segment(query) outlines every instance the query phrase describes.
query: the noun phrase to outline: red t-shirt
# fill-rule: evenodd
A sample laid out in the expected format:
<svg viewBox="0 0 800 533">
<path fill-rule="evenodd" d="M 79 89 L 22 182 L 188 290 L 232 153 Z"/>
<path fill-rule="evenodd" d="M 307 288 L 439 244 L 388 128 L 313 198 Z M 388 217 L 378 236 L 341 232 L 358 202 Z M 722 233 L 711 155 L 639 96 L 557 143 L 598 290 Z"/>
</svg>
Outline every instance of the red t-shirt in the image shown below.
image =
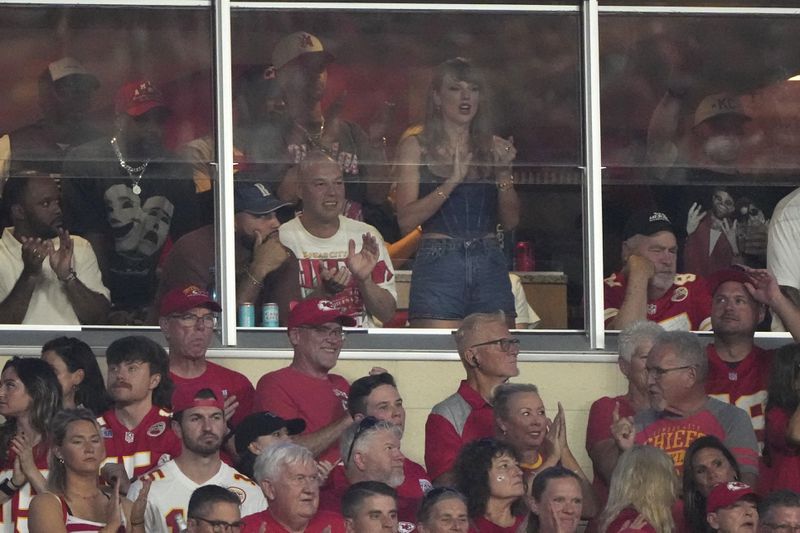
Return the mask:
<svg viewBox="0 0 800 533">
<path fill-rule="evenodd" d="M 741 362 L 733 364 L 723 361 L 718 354 L 714 344 L 708 344 L 707 350 L 709 369 L 706 381 L 706 392 L 711 396 L 741 408 L 749 415 L 761 450 L 764 446 L 764 439 L 765 417 L 768 384 L 774 353 L 756 346 L 751 351 Z"/>
<path fill-rule="evenodd" d="M 680 416 L 668 411 L 656 412 L 651 409 L 638 413 L 635 418 L 636 430 L 635 442 L 661 448 L 674 460 L 677 474 L 681 475 L 686 450 L 694 440 L 705 435 L 713 435 L 720 439 L 737 459 L 742 473 L 758 474 L 758 447 L 749 417 L 742 410 L 713 398 L 708 397 L 703 408 L 688 416 Z"/>
<path fill-rule="evenodd" d="M 230 426 L 234 428 L 248 415 L 252 413 L 255 392 L 251 381 L 241 373 L 226 368 L 207 360 L 205 373 L 193 378 L 184 378 L 171 371 L 170 376 L 174 383 L 176 391 L 194 382 L 205 383 L 212 383 L 221 388 L 225 398 L 235 395 L 239 404 L 230 422 Z"/>
<path fill-rule="evenodd" d="M 28 512 L 31 501 L 36 494 L 30 483 L 27 483 L 8 501 L 0 507 L 0 531 L 5 531 L 19 533 L 28 533 Z M 34 447 L 34 459 L 36 467 L 46 479 L 48 475 L 48 461 L 49 445 L 41 443 Z M 7 452 L 6 460 L 0 472 L 0 479 L 6 479 L 11 478 L 13 471 L 13 466 L 16 455 L 10 448 Z"/>
<path fill-rule="evenodd" d="M 171 428 L 171 414 L 154 405 L 135 429 L 129 430 L 120 422 L 112 408 L 97 418 L 104 441 L 107 458 L 104 463 L 122 463 L 129 478 L 138 477 L 180 454 L 182 447 L 180 440 Z"/>
<path fill-rule="evenodd" d="M 265 374 L 257 383 L 255 406 L 257 411 L 269 411 L 285 419 L 302 418 L 306 423 L 305 433 L 313 433 L 342 418 L 347 413 L 347 399 L 349 391 L 349 384 L 341 375 L 329 374 L 324 378 L 318 378 L 299 371 L 290 366 L 279 370 Z M 335 464 L 341 460 L 337 442 L 335 442 L 318 457 Z"/>
<path fill-rule="evenodd" d="M 631 529 L 628 527 L 622 527 L 627 522 L 632 522 L 637 519 L 640 513 L 631 507 L 629 507 L 622 510 L 617 516 L 609 525 L 605 531 L 605 533 L 657 533 L 656 529 L 647 521 L 641 528 L 635 529 Z"/>
<path fill-rule="evenodd" d="M 668 289 L 666 293 L 656 300 L 648 302 L 647 319 L 658 323 L 668 330 L 710 330 L 711 296 L 706 282 L 700 277 L 693 274 L 676 274 L 673 285 Z M 604 280 L 604 297 L 605 321 L 607 328 L 617 315 L 625 297 L 626 281 L 622 273 L 617 272 Z"/>
<path fill-rule="evenodd" d="M 343 517 L 337 513 L 320 510 L 312 518 L 304 530 L 304 533 L 341 533 L 345 533 L 346 529 Z M 291 533 L 273 517 L 269 509 L 257 513 L 246 516 L 243 520 L 244 524 L 242 529 L 242 533 L 259 533 L 262 523 L 266 523 L 266 531 L 269 533 Z"/>
<path fill-rule="evenodd" d="M 613 414 L 614 408 L 618 403 L 620 417 L 634 416 L 635 412 L 625 395 L 613 397 L 603 397 L 595 401 L 592 405 L 589 412 L 585 446 L 588 453 L 598 442 L 613 438 L 611 431 L 611 426 L 613 422 Z M 607 501 L 609 487 L 599 474 L 597 468 L 593 466 L 593 486 L 600 510 L 604 508 Z M 595 518 L 590 520 L 587 528 L 587 532 L 598 531 L 599 521 Z"/>
<path fill-rule="evenodd" d="M 793 445 L 788 442 L 786 436 L 789 422 L 793 413 L 787 412 L 783 408 L 775 407 L 766 412 L 766 423 L 765 442 L 768 455 L 771 461 L 771 466 L 768 477 L 763 475 L 765 479 L 759 479 L 762 494 L 783 489 L 789 489 L 796 492 L 800 490 L 800 446 Z"/>
<path fill-rule="evenodd" d="M 457 392 L 436 405 L 428 417 L 425 429 L 425 461 L 428 474 L 432 480 L 451 470 L 461 448 L 464 444 L 480 438 L 493 436 L 496 432 L 492 406 L 476 391 L 469 386 L 466 381 L 462 381 Z"/>
<path fill-rule="evenodd" d="M 525 515 L 517 516 L 512 526 L 504 527 L 498 525 L 481 516 L 472 520 L 469 530 L 469 533 L 516 533 L 517 530 L 526 517 Z"/>
</svg>

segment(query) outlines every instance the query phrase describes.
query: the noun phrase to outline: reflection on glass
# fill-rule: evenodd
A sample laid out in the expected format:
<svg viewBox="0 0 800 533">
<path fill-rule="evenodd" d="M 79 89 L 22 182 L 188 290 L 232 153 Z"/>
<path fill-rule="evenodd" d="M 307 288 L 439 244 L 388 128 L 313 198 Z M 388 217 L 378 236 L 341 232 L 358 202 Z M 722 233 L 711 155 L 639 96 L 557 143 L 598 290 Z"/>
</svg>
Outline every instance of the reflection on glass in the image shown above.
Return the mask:
<svg viewBox="0 0 800 533">
<path fill-rule="evenodd" d="M 409 274 L 419 264 L 420 225 L 403 219 L 402 188 L 394 185 L 401 169 L 419 165 L 425 170 L 429 156 L 410 165 L 402 156 L 402 138 L 415 134 L 425 122 L 426 102 L 436 65 L 448 57 L 464 56 L 487 76 L 486 88 L 467 114 L 476 112 L 482 105 L 494 119 L 495 129 L 483 131 L 483 159 L 474 153 L 474 163 L 462 165 L 470 179 L 483 177 L 492 192 L 489 202 L 499 193 L 493 172 L 480 172 L 493 164 L 485 140 L 495 133 L 498 152 L 513 147 L 513 185 L 509 176 L 501 185 L 527 207 L 517 215 L 508 209 L 487 208 L 492 217 L 470 213 L 468 222 L 481 228 L 462 228 L 503 248 L 492 264 L 492 272 L 506 272 L 513 267 L 516 242 L 528 243 L 539 272 L 522 272 L 521 309 L 527 295 L 534 310 L 542 316 L 542 327 L 565 327 L 568 322 L 567 279 L 570 284 L 571 325 L 582 326 L 580 173 L 574 170 L 580 158 L 578 51 L 578 28 L 576 15 L 504 15 L 459 14 L 304 12 L 236 10 L 233 19 L 233 52 L 236 78 L 254 64 L 266 69 L 271 61 L 276 84 L 282 91 L 283 105 L 255 120 L 235 117 L 235 142 L 246 165 L 271 186 L 282 200 L 295 203 L 300 196 L 302 161 L 315 150 L 331 156 L 338 164 L 344 180 L 344 200 L 332 199 L 343 216 L 365 221 L 386 244 L 396 270 L 398 312 L 383 324 L 403 325 L 407 318 Z M 441 177 L 452 166 L 453 150 L 441 142 L 430 150 L 450 150 L 447 155 L 436 154 Z M 323 285 L 322 273 L 310 266 L 300 282 L 309 290 Z M 419 189 L 436 187 L 433 174 L 419 178 Z M 514 310 L 507 274 L 504 282 L 509 312 Z M 301 217 L 280 230 L 288 235 Z M 343 261 L 348 250 L 337 248 L 338 261 Z M 533 318 L 520 322 L 528 325 L 538 321 Z M 307 201 L 296 208 L 307 211 Z"/>
<path fill-rule="evenodd" d="M 707 277 L 733 264 L 757 268 L 769 267 L 781 285 L 800 286 L 800 278 L 784 277 L 774 264 L 786 263 L 786 259 L 769 257 L 776 241 L 768 242 L 768 221 L 783 211 L 775 207 L 792 190 L 799 161 L 796 156 L 800 137 L 795 130 L 798 89 L 791 77 L 800 70 L 800 64 L 790 51 L 796 46 L 799 19 L 787 17 L 749 16 L 633 16 L 605 15 L 601 17 L 602 100 L 604 176 L 604 231 L 606 275 L 617 272 L 606 284 L 606 291 L 617 283 L 626 284 L 625 275 L 633 275 L 637 263 L 630 257 L 636 243 L 629 242 L 624 224 L 638 207 L 661 213 L 670 220 L 672 234 L 678 247 L 677 272 L 685 272 L 665 294 L 655 290 L 653 277 L 658 275 L 659 263 L 651 257 L 647 307 L 636 310 L 635 317 L 660 317 L 682 278 Z M 606 303 L 621 314 L 625 302 Z"/>
<path fill-rule="evenodd" d="M 70 241 L 63 236 L 48 241 L 48 258 L 40 268 L 23 265 L 30 248 L 22 239 L 23 233 L 49 239 L 43 232 L 33 233 L 16 214 L 32 188 L 4 195 L 7 248 L 18 268 L 8 261 L 0 296 L 4 299 L 23 278 L 32 277 L 32 289 L 18 305 L 29 312 L 2 321 L 31 323 L 140 324 L 156 322 L 158 267 L 169 246 L 190 230 L 212 220 L 212 210 L 201 208 L 201 190 L 193 184 L 191 167 L 174 156 L 177 146 L 212 129 L 210 13 L 206 10 L 161 9 L 109 10 L 74 8 L 4 7 L 0 12 L 3 46 L 15 52 L 13 74 L 0 80 L 0 93 L 9 106 L 0 126 L 0 176 L 51 176 L 57 179 L 62 202 L 51 226 L 70 230 Z M 50 315 L 35 314 L 36 306 L 50 308 Z M 98 309 L 97 295 L 103 296 Z"/>
</svg>

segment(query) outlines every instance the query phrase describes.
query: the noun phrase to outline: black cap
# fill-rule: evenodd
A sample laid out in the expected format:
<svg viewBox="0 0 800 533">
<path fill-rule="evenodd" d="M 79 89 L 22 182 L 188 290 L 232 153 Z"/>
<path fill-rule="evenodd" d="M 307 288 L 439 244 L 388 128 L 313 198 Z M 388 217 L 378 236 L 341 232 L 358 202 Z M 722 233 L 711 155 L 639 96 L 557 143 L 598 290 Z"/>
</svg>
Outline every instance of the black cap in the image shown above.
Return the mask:
<svg viewBox="0 0 800 533">
<path fill-rule="evenodd" d="M 650 209 L 648 210 L 641 210 L 636 212 L 629 218 L 624 227 L 623 234 L 623 240 L 627 240 L 635 235 L 641 235 L 650 236 L 662 231 L 668 231 L 674 234 L 674 230 L 670 221 L 666 214 L 660 211 Z"/>
<path fill-rule="evenodd" d="M 251 414 L 244 418 L 240 424 L 236 427 L 235 434 L 235 445 L 237 454 L 243 454 L 249 445 L 259 437 L 265 435 L 269 435 L 285 427 L 289 435 L 295 435 L 303 432 L 306 428 L 306 424 L 304 420 L 299 418 L 295 419 L 286 420 L 269 412 L 260 412 Z"/>
</svg>

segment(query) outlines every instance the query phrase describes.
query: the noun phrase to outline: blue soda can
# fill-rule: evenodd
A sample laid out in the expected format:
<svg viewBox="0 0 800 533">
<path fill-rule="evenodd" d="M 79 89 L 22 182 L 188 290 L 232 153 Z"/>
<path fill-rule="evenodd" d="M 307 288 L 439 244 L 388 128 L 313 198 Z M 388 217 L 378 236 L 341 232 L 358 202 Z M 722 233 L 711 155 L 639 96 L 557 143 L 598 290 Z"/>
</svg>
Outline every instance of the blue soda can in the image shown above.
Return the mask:
<svg viewBox="0 0 800 533">
<path fill-rule="evenodd" d="M 265 303 L 262 307 L 262 327 L 279 327 L 279 314 L 278 305 L 275 303 Z"/>
<path fill-rule="evenodd" d="M 239 305 L 238 310 L 238 327 L 255 327 L 255 314 L 254 307 L 253 303 L 246 302 Z"/>
</svg>

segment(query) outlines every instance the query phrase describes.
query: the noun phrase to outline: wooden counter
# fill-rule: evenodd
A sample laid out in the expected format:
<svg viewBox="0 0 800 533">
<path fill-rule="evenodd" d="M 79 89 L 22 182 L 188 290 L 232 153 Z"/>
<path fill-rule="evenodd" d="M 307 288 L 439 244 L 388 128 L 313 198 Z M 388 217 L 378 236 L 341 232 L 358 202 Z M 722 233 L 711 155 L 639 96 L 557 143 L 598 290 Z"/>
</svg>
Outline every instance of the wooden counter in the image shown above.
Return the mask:
<svg viewBox="0 0 800 533">
<path fill-rule="evenodd" d="M 535 272 L 515 272 L 521 279 L 526 296 L 530 304 L 541 318 L 541 322 L 538 329 L 565 329 L 567 325 L 567 276 L 562 272 Z M 411 271 L 399 270 L 395 272 L 396 278 L 397 304 L 398 310 L 407 309 L 408 305 Z"/>
</svg>

